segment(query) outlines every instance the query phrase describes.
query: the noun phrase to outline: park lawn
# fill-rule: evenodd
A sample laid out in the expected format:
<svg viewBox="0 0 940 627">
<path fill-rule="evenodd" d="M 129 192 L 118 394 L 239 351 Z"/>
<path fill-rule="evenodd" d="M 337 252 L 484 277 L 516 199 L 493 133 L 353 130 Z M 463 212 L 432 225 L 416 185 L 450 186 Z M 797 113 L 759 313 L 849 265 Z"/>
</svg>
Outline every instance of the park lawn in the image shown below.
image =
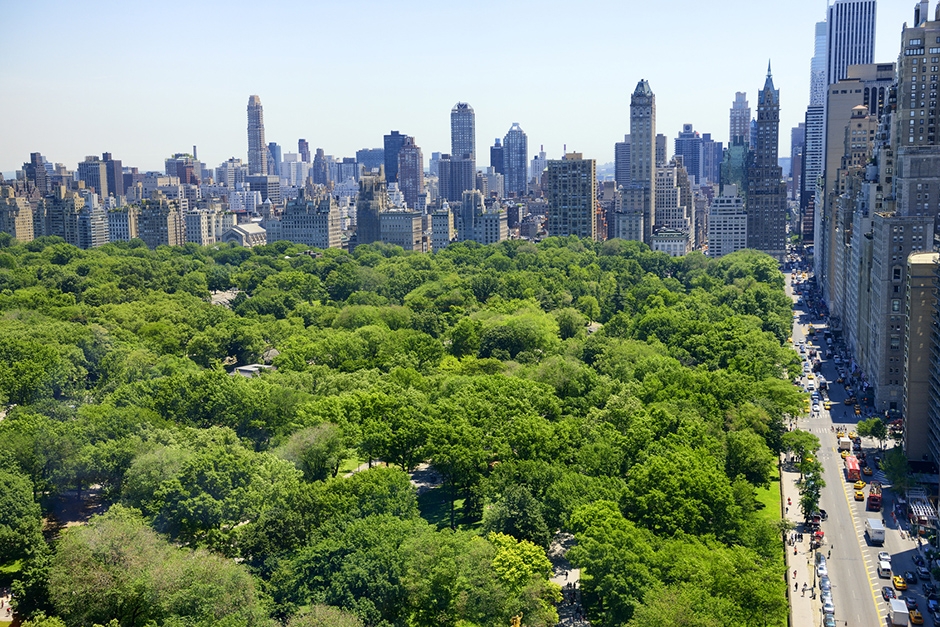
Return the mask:
<svg viewBox="0 0 940 627">
<path fill-rule="evenodd" d="M 338 476 L 342 476 L 351 472 L 367 461 L 367 460 L 356 457 L 351 457 L 343 460 L 339 467 Z"/>
<path fill-rule="evenodd" d="M 780 479 L 779 473 L 771 479 L 769 488 L 758 487 L 755 491 L 758 504 L 758 511 L 767 521 L 772 522 L 780 520 L 781 516 L 781 502 Z"/>
<path fill-rule="evenodd" d="M 443 487 L 436 487 L 425 492 L 418 497 L 418 504 L 420 515 L 429 523 L 443 529 L 450 527 L 450 508 L 446 493 Z M 465 499 L 461 498 L 455 501 L 455 521 L 459 530 L 476 530 L 482 525 L 482 521 L 469 521 L 464 514 L 463 509 Z"/>
</svg>

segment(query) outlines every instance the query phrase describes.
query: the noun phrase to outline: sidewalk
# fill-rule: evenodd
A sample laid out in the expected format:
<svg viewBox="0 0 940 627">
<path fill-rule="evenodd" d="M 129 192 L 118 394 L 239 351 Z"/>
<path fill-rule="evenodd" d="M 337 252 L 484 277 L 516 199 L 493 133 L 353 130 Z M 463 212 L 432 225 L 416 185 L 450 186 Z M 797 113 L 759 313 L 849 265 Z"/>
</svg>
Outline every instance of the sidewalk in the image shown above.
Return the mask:
<svg viewBox="0 0 940 627">
<path fill-rule="evenodd" d="M 799 472 L 785 461 L 786 456 L 782 456 L 780 485 L 781 485 L 783 516 L 796 525 L 794 531 L 789 532 L 785 546 L 787 567 L 788 595 L 790 602 L 790 619 L 789 624 L 793 627 L 807 627 L 821 624 L 821 607 L 818 584 L 814 590 L 809 589 L 815 583 L 814 574 L 813 553 L 810 549 L 811 531 L 803 529 L 799 506 L 800 495 L 796 482 L 799 478 Z M 790 543 L 790 538 L 802 531 L 804 535 L 803 541 Z M 787 501 L 789 497 L 792 502 L 787 513 Z M 805 594 L 802 592 L 804 585 L 808 587 Z"/>
</svg>

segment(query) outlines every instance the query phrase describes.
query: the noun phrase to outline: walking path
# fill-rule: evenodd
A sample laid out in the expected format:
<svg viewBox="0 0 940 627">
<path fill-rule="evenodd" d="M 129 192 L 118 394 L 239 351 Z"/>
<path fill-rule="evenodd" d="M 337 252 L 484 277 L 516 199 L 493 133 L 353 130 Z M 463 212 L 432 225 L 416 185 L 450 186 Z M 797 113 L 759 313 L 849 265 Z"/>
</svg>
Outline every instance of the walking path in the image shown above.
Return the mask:
<svg viewBox="0 0 940 627">
<path fill-rule="evenodd" d="M 810 588 L 815 582 L 814 573 L 813 552 L 810 548 L 812 532 L 803 528 L 799 507 L 799 489 L 796 483 L 800 475 L 798 470 L 791 464 L 784 462 L 781 466 L 781 504 L 783 517 L 794 524 L 794 531 L 788 532 L 785 546 L 786 552 L 788 591 L 790 603 L 790 623 L 792 627 L 816 625 L 821 608 L 818 588 Z M 796 541 L 800 533 L 804 534 L 801 541 Z M 786 505 L 789 497 L 791 505 Z"/>
<path fill-rule="evenodd" d="M 566 556 L 567 552 L 575 543 L 575 538 L 571 533 L 559 532 L 553 539 L 547 555 L 552 563 L 553 573 L 551 580 L 562 588 L 563 598 L 557 607 L 559 618 L 558 627 L 589 627 L 590 623 L 586 618 L 585 609 L 581 603 L 580 576 L 580 570 L 572 567 Z"/>
</svg>

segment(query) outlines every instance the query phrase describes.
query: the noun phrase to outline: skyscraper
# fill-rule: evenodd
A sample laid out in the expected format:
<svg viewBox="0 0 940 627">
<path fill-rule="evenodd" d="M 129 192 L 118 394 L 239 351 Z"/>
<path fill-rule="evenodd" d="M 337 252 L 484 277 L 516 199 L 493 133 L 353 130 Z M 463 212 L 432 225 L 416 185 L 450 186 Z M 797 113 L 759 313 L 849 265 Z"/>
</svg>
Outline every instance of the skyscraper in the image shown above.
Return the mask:
<svg viewBox="0 0 940 627">
<path fill-rule="evenodd" d="M 387 193 L 383 167 L 380 167 L 378 174 L 367 173 L 361 176 L 359 184 L 359 193 L 356 200 L 357 244 L 368 244 L 381 241 L 381 213 L 387 210 Z"/>
<path fill-rule="evenodd" d="M 495 138 L 494 144 L 490 149 L 490 166 L 494 168 L 495 172 L 504 176 L 504 149 L 499 138 Z"/>
<path fill-rule="evenodd" d="M 836 0 L 828 7 L 827 26 L 827 83 L 830 85 L 846 78 L 849 65 L 869 64 L 873 62 L 875 34 L 876 0 Z"/>
<path fill-rule="evenodd" d="M 270 142 L 268 145 L 268 174 L 280 176 L 280 166 L 282 159 L 282 150 L 280 145 L 275 142 Z"/>
<path fill-rule="evenodd" d="M 693 129 L 693 125 L 686 123 L 674 142 L 675 154 L 682 156 L 682 162 L 689 176 L 698 184 L 702 184 L 703 141 L 699 133 Z"/>
<path fill-rule="evenodd" d="M 406 136 L 396 130 L 392 130 L 389 134 L 384 136 L 384 164 L 385 182 L 389 183 L 398 182 L 398 154 L 405 140 Z"/>
<path fill-rule="evenodd" d="M 464 158 L 469 154 L 469 158 L 475 161 L 475 116 L 473 108 L 467 103 L 459 102 L 451 110 L 451 156 L 457 158 Z"/>
<path fill-rule="evenodd" d="M 642 79 L 637 85 L 631 97 L 630 114 L 631 158 L 631 172 L 632 186 L 645 190 L 642 200 L 643 232 L 643 241 L 649 245 L 652 240 L 653 226 L 655 219 L 656 127 L 656 119 L 655 96 L 646 80 Z"/>
<path fill-rule="evenodd" d="M 308 141 L 305 139 L 298 139 L 298 152 L 301 157 L 301 161 L 305 163 L 310 163 L 310 150 Z"/>
<path fill-rule="evenodd" d="M 87 187 L 92 189 L 98 194 L 99 198 L 103 200 L 108 197 L 109 193 L 107 175 L 107 171 L 105 163 L 95 156 L 87 156 L 84 161 L 78 164 L 78 174 L 79 180 L 83 181 Z"/>
<path fill-rule="evenodd" d="M 265 141 L 263 109 L 258 95 L 250 95 L 247 108 L 248 122 L 248 166 L 250 175 L 268 175 L 267 158 L 267 146 Z"/>
<path fill-rule="evenodd" d="M 630 134 L 625 134 L 623 142 L 615 142 L 615 181 L 618 187 L 628 187 L 631 183 L 631 149 Z"/>
<path fill-rule="evenodd" d="M 574 235 L 584 238 L 597 239 L 596 218 L 597 181 L 596 176 L 596 162 L 592 159 L 583 159 L 581 153 L 567 153 L 562 160 L 548 160 L 546 179 L 547 217 L 547 228 L 550 236 L 561 236 Z"/>
<path fill-rule="evenodd" d="M 317 148 L 314 157 L 310 173 L 314 184 L 325 185 L 329 184 L 329 170 L 325 154 L 323 148 Z"/>
<path fill-rule="evenodd" d="M 814 49 L 814 55 L 811 60 L 810 93 L 809 106 L 824 106 L 828 82 L 827 77 L 827 67 L 828 35 L 827 22 L 817 22 L 815 26 Z"/>
<path fill-rule="evenodd" d="M 514 122 L 504 138 L 503 144 L 505 187 L 507 195 L 512 194 L 523 197 L 527 192 L 527 136 L 518 123 Z"/>
<path fill-rule="evenodd" d="M 125 195 L 125 188 L 123 178 L 123 168 L 121 160 L 113 160 L 111 153 L 105 152 L 102 156 L 102 160 L 105 165 L 107 177 L 108 190 L 110 195 L 117 197 Z"/>
<path fill-rule="evenodd" d="M 409 136 L 405 140 L 399 152 L 399 188 L 404 196 L 408 208 L 413 209 L 418 208 L 418 198 L 425 190 L 422 150 L 416 144 L 414 138 Z"/>
<path fill-rule="evenodd" d="M 732 104 L 729 117 L 729 145 L 733 144 L 735 136 L 745 138 L 749 137 L 750 129 L 751 111 L 746 96 L 746 92 L 736 92 L 735 99 Z"/>
<path fill-rule="evenodd" d="M 759 92 L 758 105 L 756 143 L 753 163 L 748 172 L 747 219 L 748 247 L 762 251 L 782 261 L 786 251 L 786 188 L 782 180 L 782 168 L 778 165 L 779 113 L 780 103 L 779 90 L 774 88 L 769 62 L 764 88 Z"/>
</svg>

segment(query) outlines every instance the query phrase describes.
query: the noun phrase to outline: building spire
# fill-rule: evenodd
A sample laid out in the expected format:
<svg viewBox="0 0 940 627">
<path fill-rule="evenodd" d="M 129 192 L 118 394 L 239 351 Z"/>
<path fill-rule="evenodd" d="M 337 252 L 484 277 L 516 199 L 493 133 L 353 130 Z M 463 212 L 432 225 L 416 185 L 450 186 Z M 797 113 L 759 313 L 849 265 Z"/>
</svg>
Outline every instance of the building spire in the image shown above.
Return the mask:
<svg viewBox="0 0 940 627">
<path fill-rule="evenodd" d="M 768 65 L 767 74 L 767 78 L 771 78 L 772 77 L 771 66 L 771 61 L 772 60 L 768 59 Z"/>
</svg>

